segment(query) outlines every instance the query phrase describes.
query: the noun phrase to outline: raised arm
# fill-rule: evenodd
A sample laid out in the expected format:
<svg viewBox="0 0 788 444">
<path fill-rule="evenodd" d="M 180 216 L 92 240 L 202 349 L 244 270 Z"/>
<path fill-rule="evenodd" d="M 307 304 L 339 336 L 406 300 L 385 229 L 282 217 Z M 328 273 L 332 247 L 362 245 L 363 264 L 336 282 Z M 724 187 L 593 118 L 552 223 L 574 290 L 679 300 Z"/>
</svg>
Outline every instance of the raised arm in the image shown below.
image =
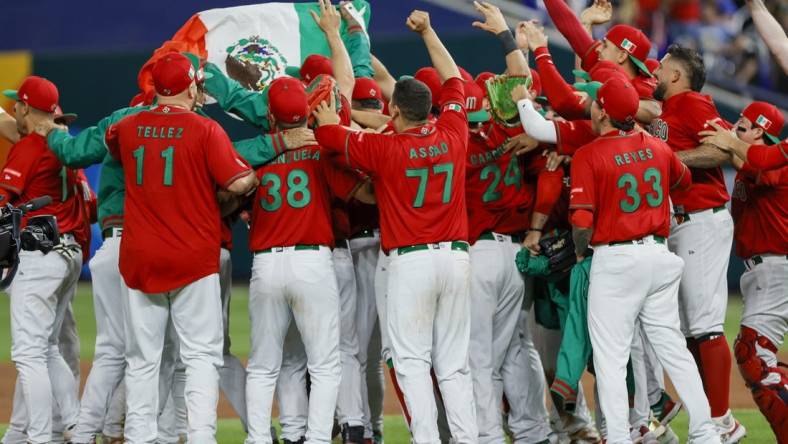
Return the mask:
<svg viewBox="0 0 788 444">
<path fill-rule="evenodd" d="M 506 59 L 507 71 L 509 75 L 520 76 L 526 76 L 530 75 L 526 57 L 518 46 L 499 8 L 487 2 L 481 2 L 475 1 L 474 6 L 485 18 L 484 22 L 474 21 L 473 26 L 493 34 L 501 41 Z"/>
<path fill-rule="evenodd" d="M 325 34 L 331 54 L 332 69 L 339 88 L 340 92 L 347 100 L 351 100 L 354 83 L 353 69 L 350 58 L 341 37 L 340 32 L 341 17 L 336 8 L 332 5 L 331 0 L 319 0 L 320 11 L 320 15 L 311 10 L 310 13 L 317 24 Z"/>
<path fill-rule="evenodd" d="M 788 74 L 788 38 L 785 31 L 780 24 L 769 12 L 762 0 L 751 0 L 747 2 L 757 30 L 769 49 L 774 55 L 784 72 Z"/>
<path fill-rule="evenodd" d="M 416 10 L 411 13 L 406 22 L 409 29 L 421 35 L 430 56 L 433 65 L 440 76 L 442 83 L 451 78 L 462 78 L 458 68 L 452 57 L 430 25 L 429 13 L 422 11 Z"/>
<path fill-rule="evenodd" d="M 580 21 L 572 9 L 566 4 L 565 0 L 544 0 L 545 6 L 553 22 L 560 32 L 568 41 L 576 54 L 583 60 L 595 43 L 592 37 Z"/>
<path fill-rule="evenodd" d="M 557 133 L 553 122 L 546 120 L 534 107 L 528 91 L 524 85 L 519 85 L 512 90 L 512 98 L 517 104 L 518 110 L 523 128 L 528 135 L 540 142 L 553 144 L 557 143 Z"/>
<path fill-rule="evenodd" d="M 348 1 L 340 2 L 340 13 L 346 25 L 346 34 L 343 40 L 351 61 L 354 77 L 373 77 L 375 73 L 372 64 L 370 49 L 371 47 L 369 38 L 367 34 L 364 30 L 363 23 L 359 23 L 357 19 L 348 11 L 352 4 Z"/>
<path fill-rule="evenodd" d="M 390 100 L 393 93 L 396 82 L 396 80 L 390 73 L 385 66 L 375 55 L 371 55 L 372 61 L 372 65 L 374 72 L 374 79 L 380 87 L 383 95 L 386 100 Z"/>
</svg>

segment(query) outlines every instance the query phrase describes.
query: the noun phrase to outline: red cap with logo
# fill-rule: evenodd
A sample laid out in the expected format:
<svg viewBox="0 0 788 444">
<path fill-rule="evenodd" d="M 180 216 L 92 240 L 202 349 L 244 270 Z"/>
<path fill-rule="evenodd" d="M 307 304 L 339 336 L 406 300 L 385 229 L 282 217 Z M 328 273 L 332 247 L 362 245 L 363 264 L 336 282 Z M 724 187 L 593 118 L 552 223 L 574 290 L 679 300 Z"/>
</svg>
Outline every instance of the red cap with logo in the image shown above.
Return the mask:
<svg viewBox="0 0 788 444">
<path fill-rule="evenodd" d="M 360 100 L 375 99 L 381 101 L 383 100 L 382 92 L 380 87 L 374 79 L 366 77 L 356 78 L 352 96 L 352 100 Z"/>
<path fill-rule="evenodd" d="M 269 106 L 271 113 L 277 121 L 288 123 L 296 123 L 306 118 L 308 113 L 308 102 L 306 90 L 302 82 L 295 78 L 286 76 L 275 79 L 270 85 L 268 89 Z"/>
<path fill-rule="evenodd" d="M 316 77 L 321 74 L 333 76 L 333 70 L 331 60 L 325 56 L 318 54 L 312 54 L 305 59 L 299 71 L 302 80 L 307 83 L 311 82 Z"/>
<path fill-rule="evenodd" d="M 486 87 L 485 82 L 489 79 L 496 76 L 495 75 L 495 74 L 491 72 L 482 72 L 477 75 L 475 79 L 475 82 L 479 87 L 482 91 L 486 91 Z"/>
<path fill-rule="evenodd" d="M 464 87 L 466 98 L 466 109 L 468 121 L 471 123 L 481 123 L 489 121 L 491 117 L 488 111 L 484 107 L 485 91 L 480 88 L 475 82 L 465 82 Z"/>
<path fill-rule="evenodd" d="M 778 108 L 766 102 L 757 101 L 752 103 L 743 110 L 741 115 L 751 121 L 753 125 L 763 129 L 765 135 L 768 140 L 773 143 L 780 143 L 780 135 L 786 120 Z"/>
<path fill-rule="evenodd" d="M 638 29 L 627 25 L 619 24 L 611 28 L 604 38 L 629 54 L 630 59 L 645 75 L 652 76 L 646 64 L 646 60 L 651 49 L 651 43 L 646 35 Z"/>
<path fill-rule="evenodd" d="M 50 81 L 42 77 L 36 76 L 29 76 L 23 82 L 18 90 L 7 90 L 3 91 L 3 95 L 16 101 L 24 103 L 35 109 L 49 113 L 53 113 L 58 106 L 59 94 L 56 86 Z"/>
<path fill-rule="evenodd" d="M 437 71 L 434 67 L 425 67 L 420 69 L 414 74 L 414 78 L 424 83 L 429 89 L 432 95 L 432 104 L 434 107 L 438 107 L 440 102 L 441 84 L 440 77 Z"/>
<path fill-rule="evenodd" d="M 172 53 L 164 56 L 155 63 L 152 70 L 153 81 L 156 93 L 162 96 L 174 96 L 186 90 L 196 78 L 196 72 L 190 60 L 184 55 L 177 53 Z"/>
<path fill-rule="evenodd" d="M 627 122 L 634 121 L 636 115 L 639 107 L 639 96 L 636 90 L 627 79 L 619 76 L 614 76 L 608 80 L 591 96 L 599 102 L 599 103 L 608 115 L 613 119 L 620 122 Z"/>
</svg>

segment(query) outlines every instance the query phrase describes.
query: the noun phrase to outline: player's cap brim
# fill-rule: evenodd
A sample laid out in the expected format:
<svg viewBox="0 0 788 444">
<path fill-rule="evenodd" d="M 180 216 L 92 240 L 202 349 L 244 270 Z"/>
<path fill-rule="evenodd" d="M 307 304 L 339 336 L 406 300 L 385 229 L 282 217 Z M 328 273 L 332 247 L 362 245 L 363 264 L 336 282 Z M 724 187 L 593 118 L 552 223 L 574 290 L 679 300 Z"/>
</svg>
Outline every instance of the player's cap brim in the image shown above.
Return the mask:
<svg viewBox="0 0 788 444">
<path fill-rule="evenodd" d="M 573 85 L 576 90 L 587 93 L 593 100 L 597 100 L 597 92 L 602 87 L 602 83 L 594 81 L 590 82 L 578 82 Z"/>
<path fill-rule="evenodd" d="M 63 113 L 65 114 L 56 115 L 54 118 L 55 123 L 64 125 L 68 126 L 78 118 L 78 115 L 74 113 Z"/>
<path fill-rule="evenodd" d="M 636 67 L 642 72 L 649 77 L 653 77 L 652 73 L 649 70 L 646 64 L 638 59 L 631 55 L 629 55 L 629 58 Z"/>
<path fill-rule="evenodd" d="M 467 113 L 468 122 L 473 123 L 481 123 L 488 122 L 491 117 L 488 111 L 484 109 L 481 110 Z"/>
<path fill-rule="evenodd" d="M 301 78 L 300 71 L 300 67 L 291 66 L 287 66 L 285 69 L 285 74 L 292 77 L 299 79 Z"/>
<path fill-rule="evenodd" d="M 772 143 L 769 144 L 773 145 L 781 143 L 781 140 L 777 137 L 770 134 L 764 132 L 765 138 Z"/>
<path fill-rule="evenodd" d="M 415 77 L 411 75 L 401 75 L 398 79 L 398 81 L 412 79 L 416 78 Z"/>
<path fill-rule="evenodd" d="M 578 78 L 585 80 L 587 82 L 591 81 L 591 78 L 589 74 L 585 71 L 579 69 L 575 69 L 571 71 L 575 77 Z"/>
<path fill-rule="evenodd" d="M 17 90 L 12 90 L 8 89 L 10 90 L 4 90 L 2 94 L 6 97 L 16 101 L 19 101 Z"/>
</svg>

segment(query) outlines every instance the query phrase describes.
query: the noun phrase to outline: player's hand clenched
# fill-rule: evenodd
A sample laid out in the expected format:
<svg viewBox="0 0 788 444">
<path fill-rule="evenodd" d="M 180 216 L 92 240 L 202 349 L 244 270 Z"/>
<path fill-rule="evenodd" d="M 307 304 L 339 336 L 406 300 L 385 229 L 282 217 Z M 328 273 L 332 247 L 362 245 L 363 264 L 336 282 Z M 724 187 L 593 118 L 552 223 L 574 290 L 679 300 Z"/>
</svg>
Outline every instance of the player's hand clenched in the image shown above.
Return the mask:
<svg viewBox="0 0 788 444">
<path fill-rule="evenodd" d="M 532 94 L 525 85 L 521 84 L 513 88 L 510 94 L 512 99 L 516 103 L 520 101 L 520 100 L 527 99 L 533 100 Z"/>
<path fill-rule="evenodd" d="M 474 6 L 479 13 L 484 14 L 485 22 L 475 21 L 471 25 L 488 32 L 495 34 L 509 30 L 504 17 L 499 8 L 487 2 L 482 2 L 474 1 Z"/>
<path fill-rule="evenodd" d="M 431 29 L 429 14 L 426 12 L 418 10 L 414 10 L 410 15 L 406 21 L 406 26 L 412 31 L 417 33 L 422 34 L 426 32 Z"/>
<path fill-rule="evenodd" d="M 538 255 L 541 249 L 539 245 L 539 241 L 541 240 L 542 232 L 534 230 L 530 230 L 527 234 L 525 239 L 521 245 L 526 248 L 530 251 L 532 255 Z"/>
<path fill-rule="evenodd" d="M 324 33 L 338 33 L 340 28 L 341 18 L 340 14 L 332 4 L 330 0 L 319 0 L 320 15 L 311 10 L 310 13 L 317 24 Z"/>
</svg>

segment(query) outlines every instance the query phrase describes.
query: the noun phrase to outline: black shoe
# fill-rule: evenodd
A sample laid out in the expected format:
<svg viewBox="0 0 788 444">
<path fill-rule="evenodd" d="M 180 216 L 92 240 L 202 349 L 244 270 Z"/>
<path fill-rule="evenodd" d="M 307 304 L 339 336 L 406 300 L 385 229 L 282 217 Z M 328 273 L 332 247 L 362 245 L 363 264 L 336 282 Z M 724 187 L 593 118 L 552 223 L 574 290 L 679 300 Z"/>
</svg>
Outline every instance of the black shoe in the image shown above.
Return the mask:
<svg viewBox="0 0 788 444">
<path fill-rule="evenodd" d="M 292 441 L 285 439 L 282 440 L 282 444 L 304 444 L 305 442 L 305 438 L 303 437 L 296 441 Z"/>
<path fill-rule="evenodd" d="M 364 426 L 348 426 L 347 424 L 343 424 L 341 427 L 342 442 L 345 444 L 364 444 Z"/>
</svg>

